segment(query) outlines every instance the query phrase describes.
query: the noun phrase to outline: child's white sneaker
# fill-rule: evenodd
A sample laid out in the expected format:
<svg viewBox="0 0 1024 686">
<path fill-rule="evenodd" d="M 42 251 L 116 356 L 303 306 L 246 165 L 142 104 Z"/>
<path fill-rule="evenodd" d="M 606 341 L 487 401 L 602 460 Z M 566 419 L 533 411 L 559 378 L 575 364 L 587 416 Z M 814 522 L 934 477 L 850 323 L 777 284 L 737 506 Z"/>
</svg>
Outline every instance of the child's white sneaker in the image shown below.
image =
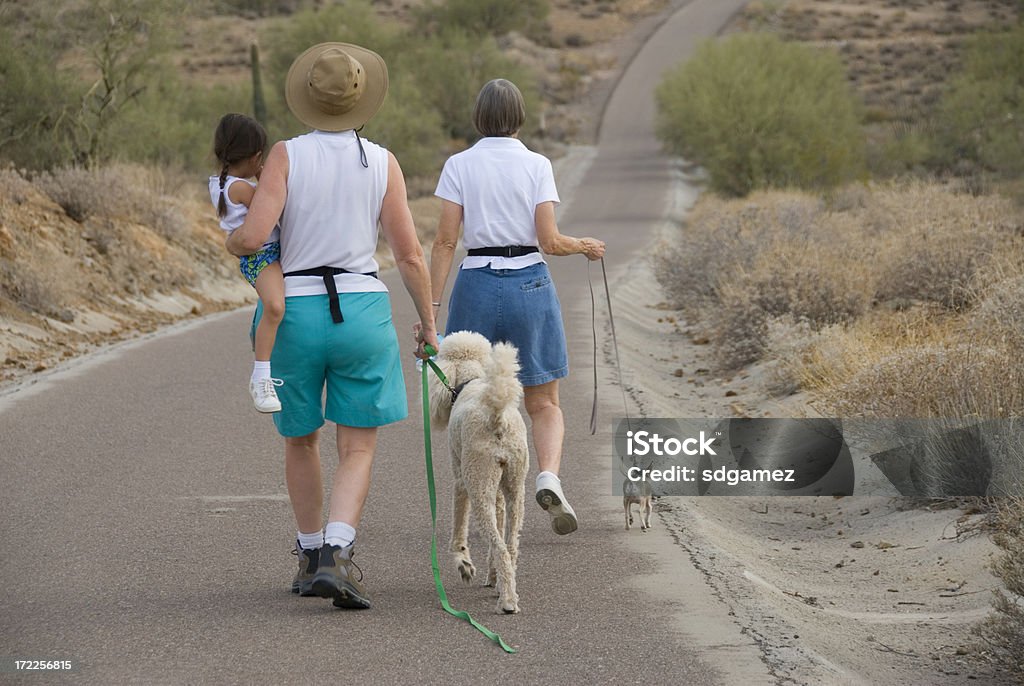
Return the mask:
<svg viewBox="0 0 1024 686">
<path fill-rule="evenodd" d="M 262 413 L 269 413 L 280 412 L 282 408 L 280 402 L 276 393 L 275 386 L 282 386 L 284 382 L 280 379 L 268 377 L 250 381 L 250 391 L 254 404 L 256 410 Z"/>
<path fill-rule="evenodd" d="M 539 505 L 551 515 L 551 522 L 553 530 L 560 535 L 570 534 L 578 528 L 577 519 L 574 511 L 567 501 L 562 490 L 559 478 L 550 472 L 541 472 L 536 479 L 536 499 Z"/>
</svg>

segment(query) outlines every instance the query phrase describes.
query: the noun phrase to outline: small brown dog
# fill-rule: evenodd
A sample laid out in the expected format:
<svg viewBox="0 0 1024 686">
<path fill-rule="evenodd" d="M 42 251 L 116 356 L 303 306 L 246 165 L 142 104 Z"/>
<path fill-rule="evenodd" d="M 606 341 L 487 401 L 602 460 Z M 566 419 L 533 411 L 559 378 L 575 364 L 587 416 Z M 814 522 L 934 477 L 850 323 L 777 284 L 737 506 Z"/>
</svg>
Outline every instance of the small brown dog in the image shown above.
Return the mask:
<svg viewBox="0 0 1024 686">
<path fill-rule="evenodd" d="M 625 530 L 629 531 L 633 522 L 632 505 L 636 504 L 639 510 L 640 524 L 641 531 L 645 531 L 651 527 L 650 518 L 653 510 L 651 488 L 645 479 L 638 482 L 627 479 L 623 484 L 623 502 L 625 513 Z"/>
</svg>

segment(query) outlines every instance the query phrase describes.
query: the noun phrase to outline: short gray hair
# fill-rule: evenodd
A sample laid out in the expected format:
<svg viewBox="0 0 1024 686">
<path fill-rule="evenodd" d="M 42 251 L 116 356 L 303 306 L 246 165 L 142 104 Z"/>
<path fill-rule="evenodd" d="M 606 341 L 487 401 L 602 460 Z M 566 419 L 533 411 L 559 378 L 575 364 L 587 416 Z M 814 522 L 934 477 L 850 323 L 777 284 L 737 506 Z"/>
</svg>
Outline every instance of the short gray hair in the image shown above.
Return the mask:
<svg viewBox="0 0 1024 686">
<path fill-rule="evenodd" d="M 505 79 L 494 79 L 485 84 L 478 94 L 473 114 L 473 123 L 478 132 L 485 137 L 506 137 L 514 134 L 521 129 L 526 119 L 525 103 L 521 93 L 514 83 Z"/>
</svg>

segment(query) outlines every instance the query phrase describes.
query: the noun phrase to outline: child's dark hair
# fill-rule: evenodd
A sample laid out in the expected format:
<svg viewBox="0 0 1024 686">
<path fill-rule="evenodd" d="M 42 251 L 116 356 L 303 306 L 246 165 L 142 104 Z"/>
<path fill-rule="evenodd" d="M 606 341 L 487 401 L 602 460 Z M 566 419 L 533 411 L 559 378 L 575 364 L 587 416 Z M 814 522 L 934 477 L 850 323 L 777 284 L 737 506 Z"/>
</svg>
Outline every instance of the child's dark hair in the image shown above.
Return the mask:
<svg viewBox="0 0 1024 686">
<path fill-rule="evenodd" d="M 214 153 L 217 159 L 222 165 L 220 176 L 220 196 L 218 204 L 218 215 L 222 217 L 226 214 L 225 186 L 230 166 L 265 150 L 268 136 L 262 125 L 254 119 L 243 114 L 229 113 L 222 117 L 216 129 L 214 140 Z"/>
</svg>

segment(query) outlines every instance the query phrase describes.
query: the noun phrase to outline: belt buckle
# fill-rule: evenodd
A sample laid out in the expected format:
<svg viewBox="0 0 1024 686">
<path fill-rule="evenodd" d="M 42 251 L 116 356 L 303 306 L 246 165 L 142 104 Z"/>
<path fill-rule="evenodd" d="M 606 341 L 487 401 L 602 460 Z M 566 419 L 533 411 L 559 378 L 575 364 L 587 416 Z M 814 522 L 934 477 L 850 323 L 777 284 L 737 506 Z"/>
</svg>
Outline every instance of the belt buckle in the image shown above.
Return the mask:
<svg viewBox="0 0 1024 686">
<path fill-rule="evenodd" d="M 515 250 L 515 246 L 504 246 L 504 257 L 509 258 L 514 257 L 513 252 Z"/>
</svg>

